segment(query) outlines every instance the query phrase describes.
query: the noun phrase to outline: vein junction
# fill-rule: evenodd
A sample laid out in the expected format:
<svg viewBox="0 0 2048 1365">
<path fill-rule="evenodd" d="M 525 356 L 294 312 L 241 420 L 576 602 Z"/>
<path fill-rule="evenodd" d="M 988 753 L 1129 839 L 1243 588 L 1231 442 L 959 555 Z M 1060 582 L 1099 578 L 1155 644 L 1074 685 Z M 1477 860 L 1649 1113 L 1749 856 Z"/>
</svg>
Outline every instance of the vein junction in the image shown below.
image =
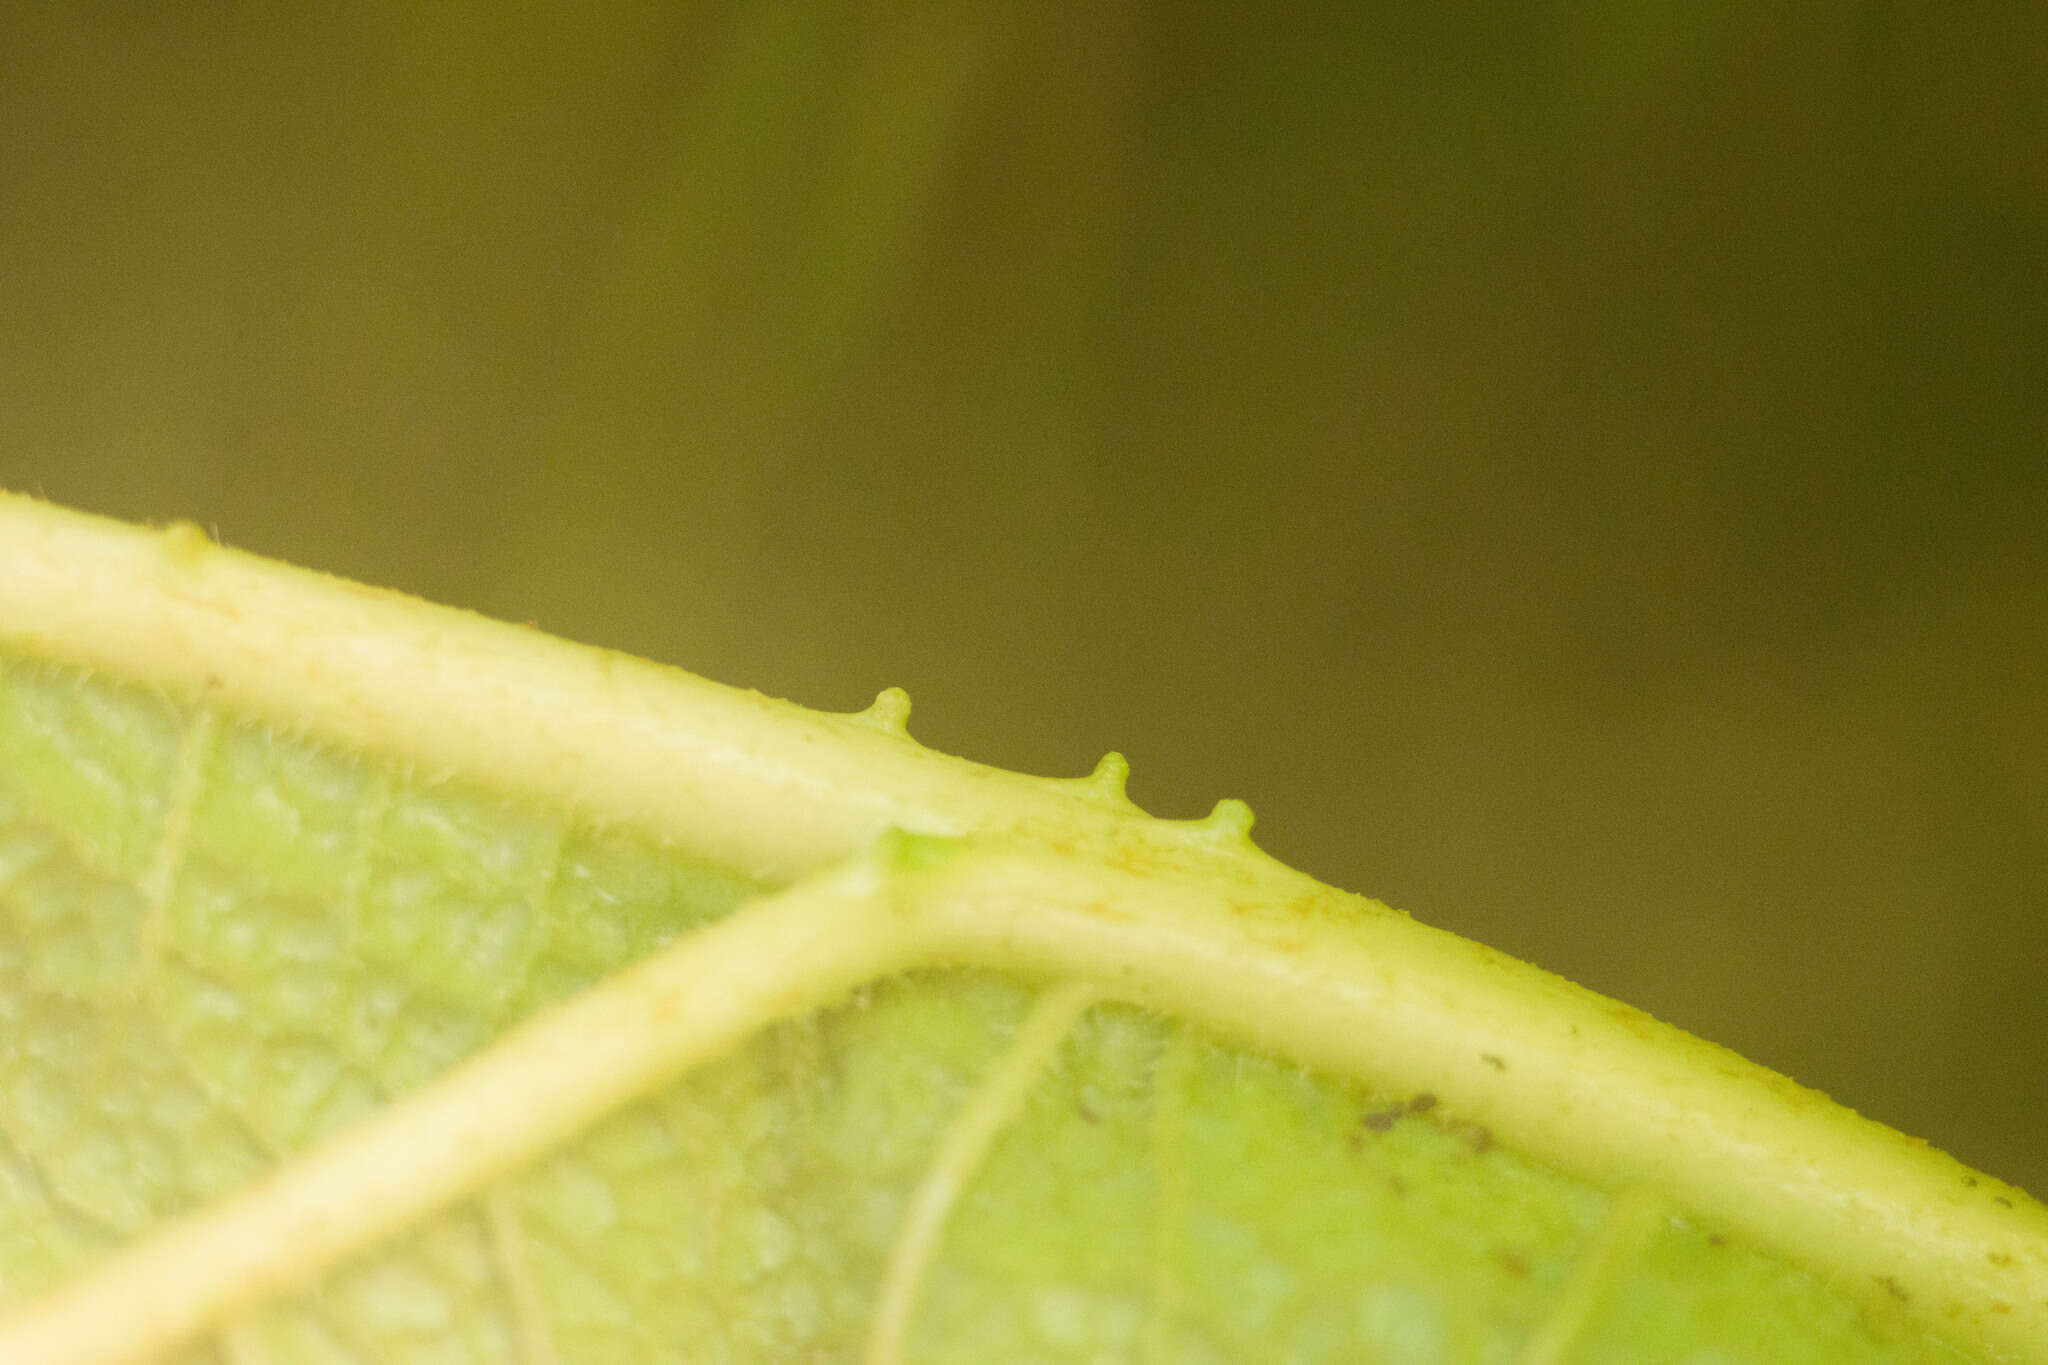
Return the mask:
<svg viewBox="0 0 2048 1365">
<path fill-rule="evenodd" d="M 1544 1116 L 1516 1114 L 1536 1083 L 1518 1078 L 1546 1070 L 1564 1105 L 1604 1103 L 1601 1084 L 1640 1094 L 1648 1085 L 1626 1067 L 1666 1068 L 1663 1052 L 1609 1047 L 1613 1074 L 1530 1065 L 1541 1040 L 1530 1020 L 1600 1027 L 1596 1010 L 1549 998 L 1546 981 L 1451 993 L 1462 964 L 1446 954 L 1475 950 L 1401 921 L 1318 916 L 1314 905 L 1263 902 L 1153 870 L 1130 872 L 998 841 L 890 834 L 859 857 L 738 909 L 510 1032 L 486 1050 L 252 1187 L 146 1238 L 0 1326 L 0 1365 L 113 1365 L 161 1353 L 528 1165 L 629 1102 L 734 1048 L 766 1027 L 820 1010 L 863 984 L 919 967 L 981 966 L 1057 982 L 1034 1007 L 1006 1055 L 945 1133 L 889 1254 L 866 1355 L 872 1365 L 900 1362 L 926 1273 L 950 1209 L 1061 1044 L 1090 1005 L 1109 998 L 1201 1023 L 1278 1056 L 1429 1093 L 1457 1116 L 1516 1121 L 1538 1135 Z M 1528 1349 L 1531 1365 L 1564 1359 L 1653 1223 L 1655 1205 L 1624 1197 Z M 1740 1192 L 1720 1169 L 1711 1131 L 1643 1122 L 1616 1130 L 1627 1146 L 1602 1156 L 1612 1171 L 1662 1161 L 1658 1196 L 1698 1208 L 1702 1191 Z M 1797 1212 L 1793 1192 L 1777 1207 L 1734 1211 L 1765 1229 Z M 1521 1048 L 1508 1081 L 1486 1059 Z M 1865 1249 L 1897 1265 L 1898 1250 Z"/>
</svg>

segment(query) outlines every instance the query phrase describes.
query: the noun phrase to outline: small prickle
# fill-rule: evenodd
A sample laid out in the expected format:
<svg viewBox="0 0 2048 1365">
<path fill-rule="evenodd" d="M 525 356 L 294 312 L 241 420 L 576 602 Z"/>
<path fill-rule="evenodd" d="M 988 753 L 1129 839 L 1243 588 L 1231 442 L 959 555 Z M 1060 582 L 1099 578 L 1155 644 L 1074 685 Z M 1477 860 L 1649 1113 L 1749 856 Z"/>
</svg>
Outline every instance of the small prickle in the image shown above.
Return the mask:
<svg viewBox="0 0 2048 1365">
<path fill-rule="evenodd" d="M 904 688 L 892 686 L 881 690 L 868 707 L 854 715 L 854 719 L 884 732 L 907 737 L 912 702 Z"/>
<path fill-rule="evenodd" d="M 1111 804 L 1119 805 L 1128 804 L 1127 785 L 1130 769 L 1129 763 L 1121 753 L 1111 751 L 1104 754 L 1090 774 L 1081 780 L 1092 788 L 1100 798 Z"/>
<path fill-rule="evenodd" d="M 161 533 L 162 544 L 168 556 L 177 563 L 188 566 L 196 562 L 214 543 L 200 526 L 189 520 L 180 519 L 169 523 Z"/>
<path fill-rule="evenodd" d="M 1218 801 L 1208 816 L 1197 823 L 1196 827 L 1217 840 L 1250 843 L 1249 837 L 1254 821 L 1254 813 L 1247 803 L 1237 798 L 1225 798 Z"/>
</svg>

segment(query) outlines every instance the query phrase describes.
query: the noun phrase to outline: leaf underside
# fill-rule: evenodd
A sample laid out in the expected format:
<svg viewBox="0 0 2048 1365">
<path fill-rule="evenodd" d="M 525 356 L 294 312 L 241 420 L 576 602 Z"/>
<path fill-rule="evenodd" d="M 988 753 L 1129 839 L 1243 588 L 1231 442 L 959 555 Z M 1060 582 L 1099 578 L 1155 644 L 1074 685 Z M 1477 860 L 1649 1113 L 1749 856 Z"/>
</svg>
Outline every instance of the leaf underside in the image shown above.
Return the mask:
<svg viewBox="0 0 2048 1365">
<path fill-rule="evenodd" d="M 0 672 L 0 1309 L 87 1274 L 114 1250 L 283 1166 L 356 1119 L 417 1089 L 512 1026 L 772 889 L 629 829 L 329 747 L 110 679 L 17 659 Z M 1626 1199 L 1523 1159 L 1485 1130 L 1443 1121 L 1425 1093 L 1386 1093 L 1242 1049 L 1175 1019 L 1105 1002 L 1083 1012 L 970 1167 L 911 1292 L 902 1359 L 935 1361 L 1880 1362 L 1974 1359 L 1669 1209 L 1627 1233 Z M 874 981 L 830 1009 L 790 1021 L 632 1103 L 541 1161 L 312 1284 L 238 1315 L 167 1358 L 251 1365 L 309 1362 L 754 1362 L 873 1359 L 875 1308 L 912 1204 L 956 1118 L 984 1091 L 1049 982 L 933 969 Z"/>
</svg>

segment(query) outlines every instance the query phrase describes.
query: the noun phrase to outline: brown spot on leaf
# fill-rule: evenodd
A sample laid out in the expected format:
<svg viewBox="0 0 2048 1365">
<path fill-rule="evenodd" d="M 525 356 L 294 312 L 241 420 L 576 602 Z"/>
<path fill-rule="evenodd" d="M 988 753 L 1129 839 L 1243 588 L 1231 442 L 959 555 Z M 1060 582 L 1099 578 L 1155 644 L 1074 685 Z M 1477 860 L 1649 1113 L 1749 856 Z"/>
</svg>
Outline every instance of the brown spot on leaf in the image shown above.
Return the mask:
<svg viewBox="0 0 2048 1365">
<path fill-rule="evenodd" d="M 1994 1196 L 1994 1202 L 2010 1210 L 2013 1206 L 2010 1200 L 2003 1196 Z"/>
<path fill-rule="evenodd" d="M 1531 1273 L 1531 1266 L 1526 1256 L 1514 1249 L 1502 1248 L 1493 1252 L 1493 1261 L 1509 1274 L 1518 1278 L 1527 1278 Z"/>
<path fill-rule="evenodd" d="M 1481 1125 L 1473 1124 L 1461 1126 L 1461 1133 L 1473 1154 L 1482 1154 L 1490 1150 L 1494 1144 L 1494 1138 L 1489 1128 Z"/>
<path fill-rule="evenodd" d="M 1366 1131 L 1377 1133 L 1388 1132 L 1406 1111 L 1401 1105 L 1387 1108 L 1366 1111 L 1359 1120 L 1359 1127 Z"/>
<path fill-rule="evenodd" d="M 2011 1254 L 1995 1251 L 1987 1252 L 1987 1258 L 1992 1264 L 2002 1267 L 2009 1267 L 2014 1263 Z"/>
<path fill-rule="evenodd" d="M 1910 1295 L 1890 1276 L 1880 1276 L 1875 1279 L 1894 1298 L 1900 1301 L 1909 1301 Z"/>
<path fill-rule="evenodd" d="M 1427 1113 L 1438 1105 L 1438 1097 L 1430 1092 L 1421 1092 L 1414 1096 L 1408 1103 L 1407 1107 L 1410 1112 L 1417 1113 Z"/>
<path fill-rule="evenodd" d="M 1507 1068 L 1505 1060 L 1496 1054 L 1488 1053 L 1481 1053 L 1480 1060 L 1497 1071 L 1504 1072 Z"/>
</svg>

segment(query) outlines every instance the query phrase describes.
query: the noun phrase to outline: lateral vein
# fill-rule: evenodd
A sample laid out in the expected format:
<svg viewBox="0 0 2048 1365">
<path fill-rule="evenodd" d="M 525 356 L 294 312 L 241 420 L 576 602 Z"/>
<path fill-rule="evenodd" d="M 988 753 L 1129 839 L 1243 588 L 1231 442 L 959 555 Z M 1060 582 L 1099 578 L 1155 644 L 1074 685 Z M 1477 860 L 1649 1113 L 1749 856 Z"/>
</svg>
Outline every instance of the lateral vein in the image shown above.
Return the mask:
<svg viewBox="0 0 2048 1365">
<path fill-rule="evenodd" d="M 865 1358 L 869 1365 L 899 1365 L 922 1282 L 946 1219 L 998 1135 L 1019 1114 L 1033 1086 L 1086 1011 L 1101 999 L 1104 993 L 1089 981 L 1068 981 L 1042 993 L 1020 1025 L 1010 1048 L 945 1131 L 931 1165 L 918 1186 L 887 1262 Z"/>
<path fill-rule="evenodd" d="M 530 1162 L 630 1100 L 782 1019 L 819 1007 L 861 982 L 900 968 L 911 952 L 902 917 L 892 911 L 882 871 L 857 859 L 743 908 L 510 1033 L 486 1051 L 252 1186 L 146 1237 L 86 1275 L 0 1321 L 0 1365 L 120 1365 L 167 1351 L 234 1313 L 311 1279 L 351 1255 Z"/>
</svg>

